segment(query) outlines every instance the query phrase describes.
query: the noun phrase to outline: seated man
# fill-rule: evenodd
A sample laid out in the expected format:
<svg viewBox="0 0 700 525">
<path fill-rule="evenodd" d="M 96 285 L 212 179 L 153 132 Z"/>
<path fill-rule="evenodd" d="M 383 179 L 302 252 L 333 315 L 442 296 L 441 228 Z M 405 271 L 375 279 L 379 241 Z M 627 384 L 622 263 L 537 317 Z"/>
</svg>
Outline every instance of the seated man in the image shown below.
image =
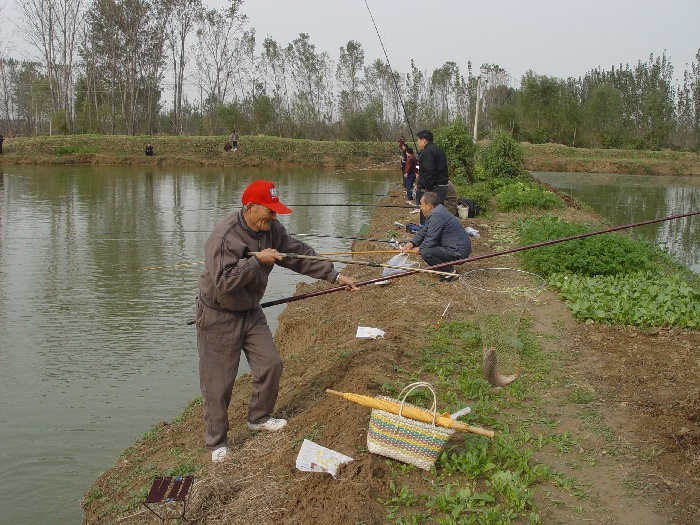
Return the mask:
<svg viewBox="0 0 700 525">
<path fill-rule="evenodd" d="M 439 201 L 438 194 L 428 191 L 423 194 L 420 201 L 422 213 L 426 216 L 425 224 L 402 249 L 403 252 L 418 253 L 429 266 L 467 258 L 471 253 L 472 249 L 469 236 L 459 220 L 446 209 Z M 456 274 L 453 276 L 444 276 L 440 277 L 440 282 L 449 282 L 459 278 L 453 266 L 448 266 L 441 269 L 441 271 Z"/>
<path fill-rule="evenodd" d="M 145 148 L 145 155 L 148 156 L 153 156 L 153 148 L 152 144 L 148 143 Z"/>
</svg>

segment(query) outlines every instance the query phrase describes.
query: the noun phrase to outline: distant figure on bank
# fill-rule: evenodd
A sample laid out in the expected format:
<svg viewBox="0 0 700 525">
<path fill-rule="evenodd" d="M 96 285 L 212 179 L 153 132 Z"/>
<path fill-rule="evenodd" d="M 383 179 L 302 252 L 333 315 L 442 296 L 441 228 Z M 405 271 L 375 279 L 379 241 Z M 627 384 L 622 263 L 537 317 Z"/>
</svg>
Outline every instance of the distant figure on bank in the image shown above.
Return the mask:
<svg viewBox="0 0 700 525">
<path fill-rule="evenodd" d="M 2 154 L 2 145 L 4 141 L 4 137 L 0 134 L 0 154 Z"/>
<path fill-rule="evenodd" d="M 230 152 L 232 149 L 232 144 L 230 140 L 226 140 L 226 141 L 223 148 L 225 152 Z"/>
<path fill-rule="evenodd" d="M 419 158 L 420 168 L 417 186 L 417 191 L 416 198 L 419 199 L 424 192 L 434 192 L 438 198 L 437 204 L 443 204 L 448 192 L 448 174 L 446 154 L 443 150 L 433 143 L 433 133 L 427 130 L 422 130 L 417 133 L 417 145 L 422 150 Z M 421 211 L 420 220 L 420 224 L 425 224 L 425 217 Z"/>
<path fill-rule="evenodd" d="M 400 144 L 399 148 L 400 154 L 399 153 L 400 169 L 400 170 L 402 174 L 402 178 L 405 173 L 406 162 L 408 156 L 407 151 L 407 147 L 404 142 L 404 144 Z M 403 184 L 403 179 L 402 182 Z"/>
<path fill-rule="evenodd" d="M 420 255 L 427 264 L 431 266 L 467 258 L 471 254 L 472 248 L 469 236 L 459 220 L 446 209 L 442 204 L 438 203 L 438 197 L 436 193 L 429 191 L 423 194 L 421 200 L 421 210 L 426 218 L 424 227 L 417 231 L 409 243 L 402 248 L 402 252 L 408 252 Z M 441 271 L 456 274 L 452 276 L 441 276 L 440 282 L 450 282 L 459 278 L 454 266 L 448 266 L 441 269 Z"/>
<path fill-rule="evenodd" d="M 398 142 L 398 148 L 400 154 L 403 150 L 404 151 L 405 142 L 405 138 L 403 133 L 402 133 L 399 141 Z"/>
<path fill-rule="evenodd" d="M 153 156 L 153 148 L 152 144 L 148 143 L 145 148 L 145 155 L 148 156 Z"/>
<path fill-rule="evenodd" d="M 239 133 L 235 130 L 234 129 L 232 133 L 230 136 L 230 141 L 234 152 L 237 151 L 237 146 L 239 138 Z"/>
<path fill-rule="evenodd" d="M 409 145 L 405 149 L 407 155 L 404 172 L 404 186 L 406 190 L 407 199 L 407 203 L 412 204 L 414 203 L 413 198 L 413 186 L 415 182 L 418 171 L 417 164 L 417 160 L 413 150 Z"/>
</svg>

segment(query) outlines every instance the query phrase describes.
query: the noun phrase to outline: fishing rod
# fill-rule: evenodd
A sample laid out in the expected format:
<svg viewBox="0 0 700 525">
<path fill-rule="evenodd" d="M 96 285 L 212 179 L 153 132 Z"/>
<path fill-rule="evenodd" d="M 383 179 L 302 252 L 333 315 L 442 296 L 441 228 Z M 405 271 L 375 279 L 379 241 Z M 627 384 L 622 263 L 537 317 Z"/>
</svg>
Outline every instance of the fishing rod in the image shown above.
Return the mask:
<svg viewBox="0 0 700 525">
<path fill-rule="evenodd" d="M 414 144 L 414 148 L 416 148 L 416 143 L 412 128 L 409 120 L 404 102 L 400 92 L 397 80 L 392 67 L 385 47 L 382 40 L 375 21 L 367 1 L 365 0 L 365 4 L 373 24 L 388 65 L 390 69 L 392 80 L 393 80 L 396 92 L 403 110 L 404 116 L 407 124 Z"/>
<path fill-rule="evenodd" d="M 338 255 L 372 254 L 396 254 L 401 253 L 401 250 L 385 250 L 363 251 L 349 251 L 327 252 L 318 254 L 319 256 Z M 180 267 L 186 267 L 204 264 L 204 261 L 198 261 L 196 262 L 192 262 L 180 263 L 156 267 L 151 267 L 143 268 L 137 271 L 145 271 L 165 269 Z M 342 260 L 342 262 L 353 262 L 346 260 Z M 258 253 L 256 252 L 251 252 L 250 254 Z"/>
<path fill-rule="evenodd" d="M 339 236 L 327 234 L 303 233 L 287 233 L 292 237 L 305 237 L 328 238 L 346 240 L 355 240 L 372 242 L 387 243 L 394 245 L 398 242 L 398 239 L 384 239 L 350 236 Z M 209 233 L 211 230 L 160 230 L 160 233 Z M 132 240 L 146 241 L 154 240 L 149 238 L 141 238 L 139 239 L 134 239 Z M 132 233 L 130 232 L 121 232 L 124 233 Z"/>
<path fill-rule="evenodd" d="M 297 195 L 347 195 L 349 192 L 298 192 Z M 353 193 L 353 195 L 366 196 L 372 196 L 385 197 L 389 194 L 380 194 L 362 193 L 356 194 L 358 193 Z"/>
<path fill-rule="evenodd" d="M 417 206 L 401 205 L 384 205 L 356 203 L 317 203 L 313 204 L 292 204 L 286 205 L 291 208 L 298 207 L 366 207 L 389 208 L 417 209 Z"/>
<path fill-rule="evenodd" d="M 371 254 L 398 254 L 403 251 L 399 249 L 394 250 L 382 250 L 360 251 L 347 251 L 327 252 L 318 254 L 324 256 L 333 255 L 348 255 Z"/>
<path fill-rule="evenodd" d="M 290 236 L 295 237 L 300 237 L 307 236 L 321 238 L 331 238 L 336 239 L 355 240 L 386 243 L 394 245 L 398 242 L 398 239 L 380 239 L 363 237 L 343 236 L 339 236 L 324 234 L 302 233 L 289 233 Z"/>
<path fill-rule="evenodd" d="M 575 235 L 532 244 L 464 259 L 439 264 L 428 267 L 427 269 L 436 270 L 448 266 L 457 265 L 498 256 L 546 246 L 554 244 L 617 231 L 676 219 L 699 215 L 700 211 L 697 211 L 649 220 Z M 260 304 L 262 308 L 273 306 L 347 289 L 345 286 L 337 286 L 327 289 L 311 292 L 264 303 Z M 354 283 L 358 287 L 374 283 L 407 276 L 417 273 L 415 268 L 407 271 L 391 275 Z"/>
<path fill-rule="evenodd" d="M 366 266 L 406 270 L 406 266 L 384 264 L 372 261 L 337 258 L 332 258 L 317 256 L 305 255 L 301 255 L 293 253 L 277 253 L 286 259 L 302 259 L 340 263 L 362 265 Z M 454 277 L 455 273 L 443 272 L 431 269 L 414 268 L 413 271 L 423 273 L 428 273 L 436 275 L 447 276 Z M 260 252 L 247 252 L 247 255 L 255 256 Z"/>
</svg>

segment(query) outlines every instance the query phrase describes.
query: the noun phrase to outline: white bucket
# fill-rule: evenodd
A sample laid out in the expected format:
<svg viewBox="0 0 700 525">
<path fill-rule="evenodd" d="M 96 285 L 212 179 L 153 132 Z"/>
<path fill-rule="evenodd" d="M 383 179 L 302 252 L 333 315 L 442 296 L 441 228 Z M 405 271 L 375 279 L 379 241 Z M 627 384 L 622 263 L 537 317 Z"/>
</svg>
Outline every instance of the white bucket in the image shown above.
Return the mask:
<svg viewBox="0 0 700 525">
<path fill-rule="evenodd" d="M 458 206 L 458 214 L 460 219 L 468 219 L 469 209 L 470 208 L 462 206 Z"/>
</svg>

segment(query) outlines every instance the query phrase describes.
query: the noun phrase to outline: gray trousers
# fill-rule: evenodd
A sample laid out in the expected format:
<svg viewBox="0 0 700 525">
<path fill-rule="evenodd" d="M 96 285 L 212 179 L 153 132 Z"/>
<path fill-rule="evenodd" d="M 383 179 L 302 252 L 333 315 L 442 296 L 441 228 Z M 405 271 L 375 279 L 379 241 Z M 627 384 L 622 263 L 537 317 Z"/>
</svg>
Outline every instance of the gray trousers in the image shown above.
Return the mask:
<svg viewBox="0 0 700 525">
<path fill-rule="evenodd" d="M 238 371 L 241 351 L 245 352 L 251 371 L 252 389 L 247 418 L 250 423 L 261 423 L 267 420 L 273 411 L 278 396 L 282 365 L 282 361 L 261 307 L 249 311 L 238 313 L 223 312 L 210 308 L 198 301 L 196 321 L 201 393 L 202 393 L 205 425 L 205 445 L 211 450 L 227 445 L 227 433 L 229 429 L 228 412 L 234 384 Z"/>
<path fill-rule="evenodd" d="M 443 204 L 447 196 L 448 190 L 448 184 L 443 186 L 437 186 L 433 187 L 430 191 L 436 193 L 439 202 L 436 204 Z M 427 190 L 421 189 L 416 189 L 416 200 L 419 204 L 422 196 Z M 425 224 L 426 217 L 421 210 L 419 216 L 419 221 L 421 225 Z"/>
</svg>

